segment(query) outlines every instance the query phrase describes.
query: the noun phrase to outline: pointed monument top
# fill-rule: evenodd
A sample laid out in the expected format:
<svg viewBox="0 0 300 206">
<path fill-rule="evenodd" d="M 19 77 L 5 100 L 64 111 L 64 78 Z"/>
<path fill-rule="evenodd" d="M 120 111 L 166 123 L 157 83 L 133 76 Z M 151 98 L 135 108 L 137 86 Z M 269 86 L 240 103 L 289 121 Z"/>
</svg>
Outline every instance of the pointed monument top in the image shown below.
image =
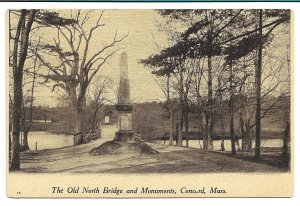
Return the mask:
<svg viewBox="0 0 300 206">
<path fill-rule="evenodd" d="M 128 57 L 126 52 L 124 52 L 121 54 L 120 65 L 120 79 L 118 95 L 118 104 L 129 104 L 130 102 L 130 93 L 128 75 Z"/>
</svg>

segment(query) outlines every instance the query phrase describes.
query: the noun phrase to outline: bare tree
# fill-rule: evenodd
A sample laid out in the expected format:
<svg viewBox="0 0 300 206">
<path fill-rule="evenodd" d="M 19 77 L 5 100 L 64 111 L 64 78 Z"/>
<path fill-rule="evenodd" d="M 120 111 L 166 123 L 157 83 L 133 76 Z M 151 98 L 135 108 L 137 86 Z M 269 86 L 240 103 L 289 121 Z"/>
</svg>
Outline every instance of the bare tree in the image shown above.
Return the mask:
<svg viewBox="0 0 300 206">
<path fill-rule="evenodd" d="M 234 130 L 234 94 L 234 88 L 233 81 L 234 77 L 233 72 L 233 64 L 232 60 L 230 60 L 229 64 L 230 78 L 229 76 L 230 87 L 229 92 L 230 90 L 230 128 L 231 146 L 231 153 L 234 155 L 236 155 L 236 148 L 235 146 L 236 142 L 236 138 Z"/>
<path fill-rule="evenodd" d="M 32 68 L 28 68 L 27 68 L 23 71 L 28 74 L 32 77 L 29 82 L 25 82 L 26 79 L 24 79 L 24 83 L 23 87 L 27 86 L 24 84 L 31 84 L 29 91 L 29 96 L 23 95 L 23 104 L 22 111 L 23 115 L 22 124 L 23 137 L 22 146 L 21 150 L 24 151 L 29 150 L 28 139 L 28 135 L 32 126 L 33 116 L 33 110 L 34 96 L 34 92 L 36 84 L 37 72 L 37 57 L 35 56 L 33 60 L 33 64 Z M 27 106 L 29 111 L 28 112 L 28 116 L 27 113 Z M 30 70 L 32 69 L 32 73 Z"/>
<path fill-rule="evenodd" d="M 34 20 L 36 11 L 34 10 L 27 10 L 23 9 L 20 14 L 17 25 L 13 43 L 13 53 L 12 62 L 14 87 L 13 96 L 13 119 L 12 150 L 10 170 L 20 170 L 20 129 L 21 113 L 23 93 L 23 72 L 27 54 L 29 38 L 30 31 Z"/>
<path fill-rule="evenodd" d="M 80 10 L 73 16 L 74 23 L 70 25 L 56 25 L 57 33 L 57 37 L 53 39 L 53 45 L 45 44 L 44 47 L 43 53 L 39 51 L 35 54 L 41 62 L 49 71 L 49 75 L 44 75 L 45 81 L 52 80 L 54 83 L 53 90 L 57 87 L 62 89 L 66 92 L 72 107 L 75 118 L 75 134 L 81 135 L 79 142 L 85 142 L 84 138 L 84 134 L 88 132 L 87 123 L 85 112 L 86 102 L 86 95 L 88 87 L 95 76 L 101 68 L 118 50 L 114 47 L 123 40 L 127 35 L 118 38 L 118 33 L 116 32 L 111 42 L 101 48 L 92 54 L 90 52 L 90 45 L 95 33 L 94 32 L 105 25 L 101 21 L 104 12 L 99 13 L 96 22 L 92 27 L 86 28 L 91 17 L 91 11 L 87 11 L 84 15 Z M 54 58 L 59 62 L 58 66 L 50 62 Z M 61 44 L 67 44 L 69 48 L 63 48 Z M 53 57 L 53 53 L 56 55 Z"/>
<path fill-rule="evenodd" d="M 92 133 L 96 132 L 98 127 L 99 127 L 99 118 L 97 118 L 99 113 L 99 111 L 104 104 L 106 99 L 105 95 L 107 94 L 108 88 L 109 88 L 111 84 L 111 80 L 107 78 L 106 78 L 102 81 L 98 81 L 93 85 L 94 89 L 91 90 L 87 96 L 87 100 L 89 109 L 91 110 L 89 120 L 90 118 L 90 125 L 89 129 L 91 133 Z"/>
<path fill-rule="evenodd" d="M 203 86 L 203 80 L 205 80 L 204 76 L 204 70 L 205 56 L 204 58 L 197 60 L 195 60 L 195 64 L 191 74 L 191 93 L 194 98 L 196 98 L 196 111 L 198 114 L 198 133 L 197 137 L 199 142 L 199 146 L 202 150 L 202 148 L 199 137 L 202 136 L 203 137 L 205 135 L 204 130 L 205 132 L 204 126 L 204 122 L 206 121 L 203 121 L 204 117 L 204 107 L 203 96 L 203 92 L 201 89 Z"/>
<path fill-rule="evenodd" d="M 258 61 L 256 70 L 255 74 L 256 78 L 256 117 L 255 115 L 256 123 L 256 132 L 255 151 L 255 158 L 258 160 L 260 160 L 261 151 L 260 144 L 261 146 L 260 140 L 261 142 L 261 85 L 262 65 L 262 51 L 263 47 L 262 36 L 262 26 L 263 22 L 262 18 L 263 14 L 263 10 L 261 8 L 259 11 L 259 21 L 258 19 L 259 24 L 258 28 L 260 29 L 258 30 L 259 36 L 259 40 L 260 38 L 258 49 Z"/>
</svg>

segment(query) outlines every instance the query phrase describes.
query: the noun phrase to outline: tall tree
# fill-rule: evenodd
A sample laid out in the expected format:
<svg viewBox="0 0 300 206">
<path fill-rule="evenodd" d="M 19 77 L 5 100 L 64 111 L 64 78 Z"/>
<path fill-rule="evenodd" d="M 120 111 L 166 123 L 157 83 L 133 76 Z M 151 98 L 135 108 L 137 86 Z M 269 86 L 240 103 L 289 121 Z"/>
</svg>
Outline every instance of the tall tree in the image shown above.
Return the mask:
<svg viewBox="0 0 300 206">
<path fill-rule="evenodd" d="M 263 44 L 262 33 L 263 15 L 263 11 L 261 8 L 258 13 L 259 13 L 258 22 L 259 22 L 258 29 L 259 27 L 258 34 L 259 41 L 258 50 L 257 67 L 255 75 L 256 77 L 256 125 L 256 132 L 255 151 L 255 158 L 260 161 L 261 151 L 261 147 L 260 149 L 261 143 L 261 85 L 262 65 L 262 54 Z"/>
<path fill-rule="evenodd" d="M 11 159 L 10 170 L 20 170 L 20 129 L 21 113 L 23 94 L 23 72 L 27 54 L 29 39 L 30 32 L 35 16 L 36 10 L 28 10 L 24 9 L 20 11 L 17 25 L 13 43 L 13 55 L 12 59 L 13 77 L 14 86 L 13 95 L 13 121 L 12 150 Z"/>
<path fill-rule="evenodd" d="M 221 55 L 221 50 L 220 43 L 228 36 L 224 32 L 231 23 L 238 17 L 242 10 L 168 10 L 161 12 L 163 16 L 164 15 L 170 16 L 173 18 L 178 19 L 186 24 L 191 25 L 183 32 L 182 37 L 182 41 L 186 43 L 187 48 L 179 50 L 178 53 L 186 52 L 184 54 L 192 58 L 196 58 L 207 57 L 207 102 L 205 114 L 206 120 L 206 133 L 203 144 L 203 148 L 206 150 L 213 150 L 213 126 L 214 124 L 213 119 L 214 113 L 213 109 L 214 105 L 213 96 L 213 68 L 212 59 L 216 56 Z M 177 43 L 183 45 L 181 42 Z"/>
<path fill-rule="evenodd" d="M 159 68 L 155 68 L 154 66 L 154 71 L 152 71 L 153 77 L 156 82 L 159 86 L 161 90 L 164 94 L 167 100 L 168 110 L 168 114 L 170 127 L 169 136 L 169 145 L 173 145 L 174 137 L 174 107 L 171 100 L 171 85 L 172 71 L 167 67 L 169 66 L 171 61 L 172 61 L 172 58 L 168 58 L 165 65 L 164 65 Z M 160 45 L 158 43 L 153 35 L 152 34 L 153 42 L 155 45 L 158 52 L 162 49 Z M 171 43 L 176 39 L 171 37 L 170 39 L 169 37 L 169 44 L 173 44 Z M 171 33 L 171 29 L 169 28 L 168 27 L 169 33 Z M 166 71 L 164 72 L 161 71 Z"/>
<path fill-rule="evenodd" d="M 261 29 L 263 34 L 259 34 L 260 27 L 257 24 L 257 10 L 163 10 L 159 12 L 164 16 L 172 19 L 168 21 L 169 25 L 174 20 L 175 25 L 182 25 L 182 33 L 175 43 L 175 44 L 163 50 L 157 55 L 153 55 L 148 58 L 148 64 L 154 66 L 159 66 L 167 58 L 173 57 L 176 59 L 169 65 L 173 70 L 178 72 L 182 62 L 185 62 L 190 59 L 197 59 L 206 58 L 206 75 L 204 75 L 207 85 L 207 99 L 205 107 L 205 120 L 206 134 L 204 138 L 204 144 L 203 148 L 207 150 L 213 149 L 212 139 L 214 123 L 216 119 L 215 111 L 215 102 L 213 89 L 214 89 L 215 62 L 217 58 L 222 57 L 221 64 L 228 65 L 229 62 L 237 63 L 239 59 L 257 51 L 257 55 L 262 56 L 262 52 L 258 52 L 260 44 L 262 48 L 268 45 L 272 40 L 272 33 L 276 27 L 289 21 L 289 10 L 264 10 L 263 15 Z M 235 81 L 240 77 L 235 77 L 231 82 L 234 87 L 230 85 L 229 93 L 233 93 L 234 90 L 237 90 Z M 251 130 L 249 118 L 247 118 L 246 124 L 247 130 L 246 134 L 249 135 L 247 132 Z M 231 98 L 231 102 L 233 106 L 234 101 L 240 98 L 241 92 L 238 98 Z M 231 136 L 234 137 L 234 127 L 231 127 Z M 240 64 L 233 69 L 243 69 Z M 231 114 L 233 115 L 235 111 L 235 107 L 231 106 L 232 110 Z M 235 144 L 232 144 L 232 150 L 235 154 Z M 236 71 L 231 70 L 227 70 L 235 75 Z M 182 56 L 185 61 L 178 61 Z M 241 79 L 241 85 L 246 80 Z M 177 91 L 184 91 L 182 88 Z M 258 105 L 257 110 L 261 110 Z M 264 115 L 260 115 L 261 120 Z M 260 139 L 260 134 L 256 136 Z M 227 96 L 230 98 L 230 94 Z"/>
<path fill-rule="evenodd" d="M 98 18 L 93 26 L 88 26 L 90 18 L 92 18 L 91 11 L 86 11 L 84 15 L 80 10 L 74 15 L 71 11 L 71 17 L 75 16 L 66 22 L 62 18 L 57 15 L 55 24 L 51 24 L 57 29 L 57 37 L 53 39 L 53 43 L 41 45 L 42 49 L 35 54 L 43 65 L 49 70 L 49 75 L 43 75 L 46 81 L 50 80 L 55 83 L 53 89 L 58 88 L 62 89 L 67 95 L 72 107 L 75 118 L 75 126 L 74 133 L 80 135 L 79 143 L 85 142 L 84 136 L 88 131 L 85 107 L 86 107 L 86 96 L 87 90 L 94 77 L 111 56 L 112 57 L 119 49 L 114 47 L 119 43 L 128 35 L 125 35 L 119 38 L 117 31 L 111 41 L 111 42 L 101 48 L 93 53 L 90 50 L 91 43 L 95 33 L 93 32 L 106 25 L 101 22 L 104 11 L 98 14 Z M 54 62 L 60 62 L 57 64 L 51 63 L 55 58 Z M 68 45 L 65 47 L 61 46 L 63 45 Z"/>
<path fill-rule="evenodd" d="M 231 151 L 233 155 L 236 155 L 236 147 L 235 149 L 236 138 L 234 130 L 234 87 L 233 83 L 234 79 L 233 70 L 233 64 L 232 60 L 230 60 L 229 64 L 230 78 L 229 76 L 230 88 L 230 107 L 230 130 L 231 146 L 232 150 Z"/>
<path fill-rule="evenodd" d="M 204 105 L 203 100 L 203 93 L 202 89 L 204 76 L 203 78 L 204 68 L 204 66 L 205 58 L 201 59 L 201 58 L 197 61 L 197 59 L 195 62 L 195 66 L 192 71 L 191 76 L 191 92 L 193 97 L 196 98 L 196 108 L 194 112 L 196 112 L 198 115 L 198 136 L 197 136 L 199 143 L 200 148 L 202 148 L 201 144 L 200 143 L 200 136 L 204 137 L 204 129 L 203 118 L 204 118 L 203 114 L 204 108 L 203 110 Z"/>
<path fill-rule="evenodd" d="M 37 57 L 35 56 L 33 60 L 32 73 L 29 68 L 25 68 L 27 69 L 23 72 L 30 74 L 32 77 L 31 81 L 27 82 L 32 84 L 29 90 L 29 96 L 23 95 L 23 105 L 22 110 L 23 116 L 22 125 L 23 137 L 22 146 L 21 150 L 24 151 L 29 150 L 28 137 L 28 135 L 30 131 L 32 126 L 33 116 L 33 112 L 34 94 L 36 83 L 37 74 L 36 76 L 37 70 Z M 28 106 L 29 108 L 27 109 L 30 111 L 26 111 Z M 24 87 L 26 83 L 24 81 Z M 27 106 L 27 102 L 28 103 L 30 104 Z M 27 112 L 28 112 L 28 115 L 27 116 Z"/>
<path fill-rule="evenodd" d="M 262 89 L 262 84 L 263 62 L 263 47 L 270 42 L 270 36 L 274 29 L 280 25 L 285 23 L 289 23 L 290 19 L 290 12 L 287 10 L 261 10 L 246 11 L 250 15 L 245 15 L 248 20 L 251 16 L 258 21 L 256 21 L 249 23 L 245 30 L 241 34 L 235 35 L 220 43 L 223 44 L 235 42 L 234 45 L 229 47 L 225 53 L 229 54 L 227 58 L 229 59 L 236 60 L 248 55 L 253 51 L 257 51 L 257 58 L 255 63 L 256 67 L 255 72 L 256 110 L 255 121 L 256 134 L 255 149 L 255 159 L 259 161 L 261 154 L 261 121 L 262 117 L 261 110 L 262 110 L 261 105 L 262 95 L 261 97 Z"/>
<path fill-rule="evenodd" d="M 174 108 L 173 104 L 171 100 L 171 86 L 170 84 L 171 74 L 169 73 L 161 77 L 159 74 L 154 71 L 153 72 L 152 71 L 154 80 L 157 82 L 157 83 L 164 94 L 167 100 L 168 116 L 170 124 L 169 139 L 169 145 L 173 145 L 174 137 Z"/>
</svg>

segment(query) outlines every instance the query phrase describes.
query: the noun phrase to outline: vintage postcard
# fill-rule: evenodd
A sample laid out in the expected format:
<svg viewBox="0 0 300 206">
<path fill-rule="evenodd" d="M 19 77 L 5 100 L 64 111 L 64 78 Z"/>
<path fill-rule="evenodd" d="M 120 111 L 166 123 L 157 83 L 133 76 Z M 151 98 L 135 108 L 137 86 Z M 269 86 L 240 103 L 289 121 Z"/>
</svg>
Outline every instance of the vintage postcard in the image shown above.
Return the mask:
<svg viewBox="0 0 300 206">
<path fill-rule="evenodd" d="M 287 9 L 170 9 L 144 10 L 10 9 L 7 13 L 7 162 L 7 195 L 14 198 L 37 197 L 134 198 L 187 197 L 293 197 L 293 122 L 291 117 L 293 93 L 291 78 L 293 74 L 293 12 Z"/>
</svg>

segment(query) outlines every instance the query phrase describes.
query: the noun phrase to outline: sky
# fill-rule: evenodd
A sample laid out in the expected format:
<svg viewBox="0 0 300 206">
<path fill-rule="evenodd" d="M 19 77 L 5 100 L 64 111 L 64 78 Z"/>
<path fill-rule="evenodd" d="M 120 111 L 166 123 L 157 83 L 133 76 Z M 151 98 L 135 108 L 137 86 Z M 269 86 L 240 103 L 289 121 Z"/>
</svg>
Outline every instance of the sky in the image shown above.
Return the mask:
<svg viewBox="0 0 300 206">
<path fill-rule="evenodd" d="M 158 23 L 162 22 L 163 18 L 154 10 L 105 10 L 100 22 L 105 25 L 96 30 L 91 41 L 88 53 L 88 58 L 111 42 L 117 32 L 117 39 L 127 35 L 127 37 L 115 47 L 119 49 L 101 68 L 94 79 L 90 89 L 93 89 L 93 85 L 97 85 L 97 81 L 101 81 L 105 78 L 109 78 L 112 82 L 112 86 L 108 92 L 107 97 L 111 103 L 116 103 L 117 88 L 119 83 L 120 69 L 120 56 L 122 52 L 126 52 L 128 56 L 128 72 L 131 97 L 131 101 L 137 103 L 141 102 L 162 101 L 166 100 L 164 94 L 151 73 L 151 69 L 139 63 L 139 60 L 146 58 L 152 54 L 157 53 L 157 47 L 154 42 L 155 41 L 161 49 L 167 46 L 167 36 L 159 30 Z M 272 43 L 273 46 L 267 49 L 276 56 L 281 56 L 281 58 L 275 57 L 272 61 L 273 67 L 277 68 L 280 63 L 284 58 L 283 54 L 287 51 L 286 46 L 289 42 L 288 35 L 279 30 L 287 30 L 283 27 L 279 27 L 273 33 L 277 33 Z M 49 106 L 52 107 L 61 103 L 57 100 L 61 93 L 60 91 L 52 92 L 52 85 L 48 83 L 48 87 L 38 85 L 35 90 L 35 105 Z M 32 38 L 37 38 L 40 36 L 43 43 L 53 44 L 54 40 L 57 36 L 57 30 L 52 28 L 41 28 L 32 32 Z M 102 11 L 100 10 L 93 10 L 91 16 L 86 25 L 86 30 L 94 25 Z M 62 16 L 70 18 L 71 10 L 54 10 Z M 271 72 L 271 63 L 265 62 L 264 76 Z M 69 50 L 67 42 L 61 41 L 61 47 L 65 50 Z M 272 84 L 271 77 L 264 82 L 267 86 Z M 289 75 L 284 70 L 278 75 Z M 49 62 L 53 63 L 57 61 L 47 57 Z M 82 10 L 81 15 L 83 16 L 86 10 Z M 41 68 L 42 72 L 47 72 L 47 70 Z M 73 16 L 77 11 L 73 10 L 72 12 Z M 33 62 L 27 62 L 28 66 Z"/>
<path fill-rule="evenodd" d="M 101 68 L 94 80 L 94 82 L 101 80 L 106 77 L 110 78 L 113 82 L 114 88 L 109 92 L 108 97 L 113 103 L 115 101 L 117 86 L 119 82 L 120 64 L 120 54 L 125 51 L 128 55 L 128 70 L 131 98 L 132 102 L 159 101 L 164 100 L 164 95 L 151 74 L 151 70 L 139 63 L 139 60 L 147 57 L 157 51 L 153 38 L 154 37 L 156 42 L 166 42 L 166 36 L 162 33 L 159 32 L 155 22 L 160 21 L 160 16 L 155 10 L 105 10 L 101 22 L 105 24 L 104 26 L 94 32 L 94 36 L 91 42 L 88 56 L 93 54 L 112 41 L 117 30 L 119 38 L 125 35 L 129 35 L 117 46 L 119 50 L 115 55 L 111 57 L 107 63 Z M 41 85 L 36 88 L 35 94 L 37 105 L 41 105 L 56 106 L 57 102 L 57 97 L 60 97 L 55 92 L 51 92 L 52 87 L 46 87 Z M 42 34 L 42 41 L 51 43 L 56 35 L 56 31 L 42 29 L 35 33 L 36 36 Z M 101 11 L 99 10 L 93 11 L 91 19 L 89 21 L 91 26 L 94 24 Z M 60 10 L 59 12 L 62 16 L 70 14 L 70 11 L 66 11 Z"/>
</svg>

